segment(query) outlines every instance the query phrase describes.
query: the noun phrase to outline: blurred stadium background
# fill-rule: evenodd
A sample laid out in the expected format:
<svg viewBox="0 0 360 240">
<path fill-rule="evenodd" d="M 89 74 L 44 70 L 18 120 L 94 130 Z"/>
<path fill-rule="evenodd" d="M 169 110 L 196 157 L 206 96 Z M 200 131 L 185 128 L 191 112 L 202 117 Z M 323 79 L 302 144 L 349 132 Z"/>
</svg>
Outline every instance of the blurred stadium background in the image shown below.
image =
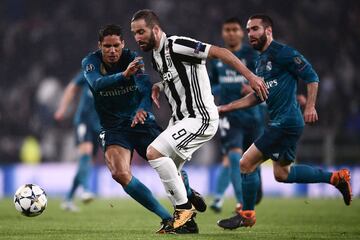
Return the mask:
<svg viewBox="0 0 360 240">
<path fill-rule="evenodd" d="M 163 24 L 165 32 L 188 36 L 222 46 L 220 31 L 222 22 L 228 17 L 237 16 L 245 23 L 250 14 L 258 12 L 268 13 L 275 20 L 275 38 L 296 48 L 308 58 L 321 78 L 317 108 L 321 120 L 314 126 L 307 126 L 298 149 L 298 162 L 309 163 L 330 168 L 349 166 L 353 171 L 353 181 L 354 193 L 360 195 L 360 68 L 359 46 L 360 40 L 360 5 L 358 1 L 314 0 L 289 1 L 285 0 L 259 0 L 225 1 L 205 0 L 191 1 L 159 0 L 147 1 L 143 0 L 125 1 L 114 0 L 102 1 L 77 0 L 49 1 L 1 0 L 0 5 L 0 52 L 1 56 L 0 121 L 0 196 L 11 196 L 17 187 L 26 182 L 36 183 L 43 187 L 52 196 L 62 196 L 68 188 L 76 169 L 76 153 L 72 123 L 72 114 L 76 105 L 69 111 L 67 120 L 59 124 L 52 117 L 65 86 L 79 70 L 81 59 L 89 52 L 97 48 L 97 31 L 103 25 L 109 23 L 119 23 L 124 29 L 126 45 L 131 49 L 138 50 L 129 30 L 130 18 L 135 11 L 142 8 L 151 8 L 158 13 Z M 192 182 L 196 189 L 205 194 L 211 194 L 214 186 L 213 181 L 220 155 L 218 138 L 213 140 L 195 155 L 187 167 Z M 326 185 L 311 185 L 307 187 L 300 185 L 275 184 L 270 166 L 263 166 L 264 191 L 268 195 L 293 196 L 335 196 L 336 191 Z M 114 182 L 105 166 L 100 151 L 92 176 L 93 190 L 100 196 L 124 196 L 121 187 Z M 163 195 L 163 189 L 157 187 L 160 183 L 154 171 L 148 167 L 146 162 L 136 157 L 133 163 L 134 173 L 159 195 Z M 156 114 L 159 124 L 165 127 L 169 116 L 168 106 L 162 98 L 163 106 Z M 151 69 L 148 55 L 144 54 L 147 69 L 155 83 L 159 77 Z"/>
</svg>

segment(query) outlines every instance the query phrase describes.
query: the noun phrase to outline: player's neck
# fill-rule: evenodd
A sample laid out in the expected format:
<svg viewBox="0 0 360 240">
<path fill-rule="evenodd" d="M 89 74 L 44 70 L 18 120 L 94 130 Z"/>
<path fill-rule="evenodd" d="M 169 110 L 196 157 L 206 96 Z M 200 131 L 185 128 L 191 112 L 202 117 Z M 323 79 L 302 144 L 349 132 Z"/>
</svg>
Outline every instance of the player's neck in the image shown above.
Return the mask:
<svg viewBox="0 0 360 240">
<path fill-rule="evenodd" d="M 271 37 L 269 37 L 266 43 L 261 51 L 262 52 L 266 51 L 268 47 L 269 47 L 273 40 L 273 38 Z"/>
<path fill-rule="evenodd" d="M 231 46 L 227 45 L 227 49 L 231 51 L 231 52 L 235 52 L 240 50 L 242 46 L 241 42 L 240 44 L 233 46 Z"/>
<path fill-rule="evenodd" d="M 155 40 L 156 38 L 155 45 L 155 50 L 159 50 L 160 46 L 162 41 L 161 42 L 163 35 L 165 38 L 165 33 L 161 30 L 159 30 L 155 35 Z"/>
</svg>

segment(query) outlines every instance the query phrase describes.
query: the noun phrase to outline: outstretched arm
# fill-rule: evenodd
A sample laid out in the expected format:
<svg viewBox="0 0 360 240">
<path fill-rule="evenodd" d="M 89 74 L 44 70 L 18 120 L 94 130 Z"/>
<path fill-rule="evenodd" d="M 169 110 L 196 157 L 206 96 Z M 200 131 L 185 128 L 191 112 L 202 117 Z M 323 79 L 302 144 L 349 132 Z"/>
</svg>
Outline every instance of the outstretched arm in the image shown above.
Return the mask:
<svg viewBox="0 0 360 240">
<path fill-rule="evenodd" d="M 228 104 L 219 106 L 218 109 L 219 113 L 223 113 L 245 108 L 251 107 L 256 105 L 260 103 L 261 102 L 257 96 L 256 97 L 256 93 L 249 93 L 249 94 L 242 98 L 234 101 Z"/>
<path fill-rule="evenodd" d="M 240 73 L 249 81 L 250 85 L 256 92 L 262 101 L 266 100 L 267 99 L 268 91 L 266 87 L 265 83 L 262 78 L 259 77 L 252 73 L 235 55 L 228 50 L 228 49 L 215 46 L 211 46 L 209 52 L 208 57 L 213 58 L 219 58 L 225 63 L 231 66 Z"/>
<path fill-rule="evenodd" d="M 73 100 L 75 96 L 76 95 L 77 95 L 80 89 L 80 87 L 73 82 L 70 82 L 67 86 L 64 92 L 60 101 L 60 103 L 54 115 L 55 120 L 59 121 L 63 120 L 68 107 Z"/>
</svg>

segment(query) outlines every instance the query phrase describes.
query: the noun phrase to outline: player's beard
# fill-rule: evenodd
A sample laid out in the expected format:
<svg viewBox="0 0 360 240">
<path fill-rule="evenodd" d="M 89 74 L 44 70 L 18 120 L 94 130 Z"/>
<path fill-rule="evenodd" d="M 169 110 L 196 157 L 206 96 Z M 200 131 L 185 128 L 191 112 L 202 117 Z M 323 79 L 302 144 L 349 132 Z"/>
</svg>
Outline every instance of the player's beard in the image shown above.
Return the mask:
<svg viewBox="0 0 360 240">
<path fill-rule="evenodd" d="M 155 48 L 156 43 L 155 38 L 155 36 L 153 32 L 152 31 L 149 39 L 147 43 L 145 43 L 145 46 L 141 49 L 145 52 L 151 51 L 151 50 Z M 139 44 L 143 43 L 145 42 L 139 42 Z"/>
<path fill-rule="evenodd" d="M 264 31 L 264 34 L 259 37 L 259 39 L 257 39 L 257 43 L 256 44 L 252 44 L 252 47 L 256 50 L 261 51 L 264 47 L 267 41 L 267 37 Z"/>
</svg>

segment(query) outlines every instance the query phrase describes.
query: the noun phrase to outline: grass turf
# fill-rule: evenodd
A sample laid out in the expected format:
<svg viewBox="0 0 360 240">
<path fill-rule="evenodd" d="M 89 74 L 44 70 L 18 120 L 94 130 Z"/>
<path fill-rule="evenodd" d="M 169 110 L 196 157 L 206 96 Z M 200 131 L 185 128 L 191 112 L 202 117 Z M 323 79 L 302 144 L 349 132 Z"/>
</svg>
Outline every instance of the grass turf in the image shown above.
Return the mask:
<svg viewBox="0 0 360 240">
<path fill-rule="evenodd" d="M 48 207 L 42 215 L 32 218 L 25 217 L 16 211 L 11 199 L 0 200 L 0 239 L 34 239 L 38 240 L 45 239 L 129 239 L 133 240 L 138 239 L 204 239 L 208 240 L 215 239 L 269 239 L 360 239 L 360 201 L 356 198 L 350 207 L 345 206 L 341 199 L 325 199 L 321 200 L 305 199 L 287 199 L 265 198 L 257 208 L 257 224 L 252 228 L 239 229 L 231 231 L 221 229 L 215 224 L 218 219 L 228 217 L 232 215 L 234 204 L 233 200 L 226 200 L 222 214 L 215 214 L 209 209 L 204 214 L 198 214 L 197 221 L 201 233 L 197 235 L 157 235 L 153 233 L 159 226 L 160 219 L 147 211 L 131 200 L 114 199 L 108 200 L 97 200 L 89 205 L 81 206 L 81 212 L 77 213 L 64 212 L 59 208 L 60 200 L 50 198 Z M 170 210 L 167 199 L 162 201 Z"/>
</svg>

